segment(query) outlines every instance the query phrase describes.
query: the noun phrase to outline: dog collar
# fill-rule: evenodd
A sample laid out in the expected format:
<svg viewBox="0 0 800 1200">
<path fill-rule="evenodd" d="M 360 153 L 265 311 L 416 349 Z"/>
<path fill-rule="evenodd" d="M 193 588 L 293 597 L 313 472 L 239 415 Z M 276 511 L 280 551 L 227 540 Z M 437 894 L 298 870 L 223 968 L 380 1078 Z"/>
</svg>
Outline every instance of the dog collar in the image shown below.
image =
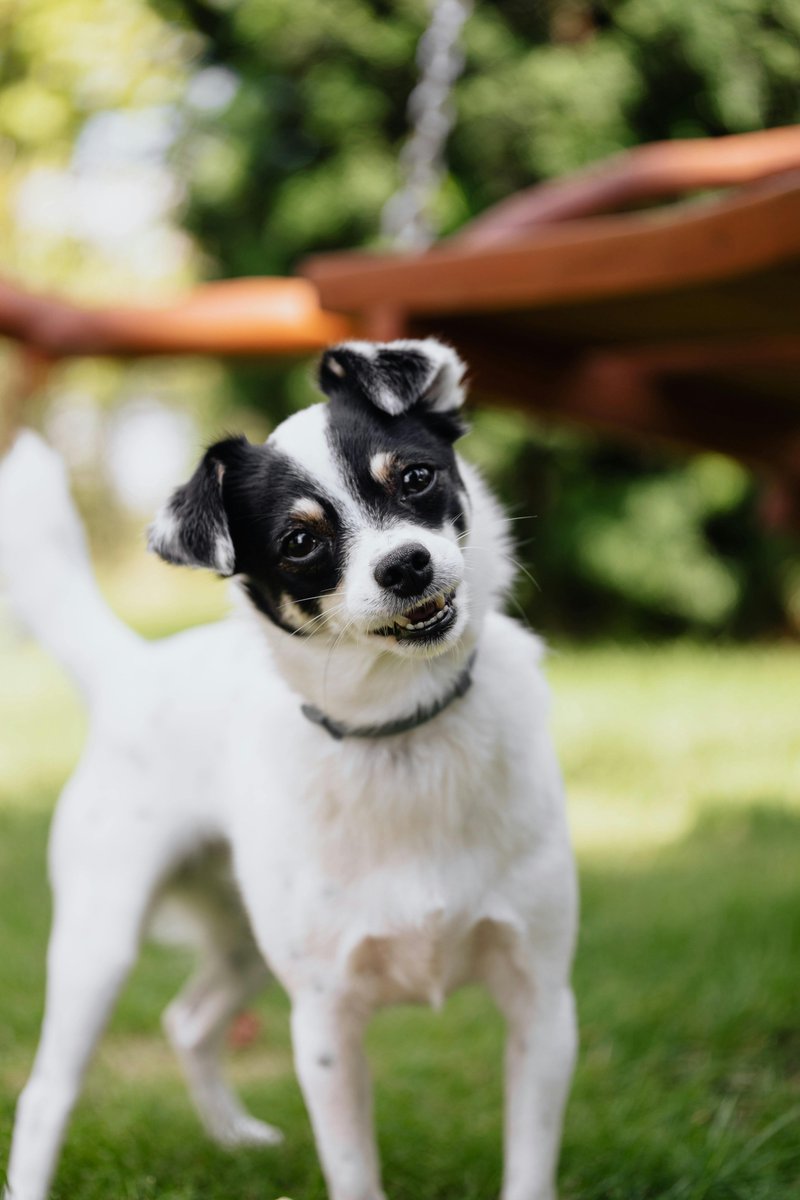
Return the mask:
<svg viewBox="0 0 800 1200">
<path fill-rule="evenodd" d="M 327 716 L 314 706 L 309 704 L 302 704 L 301 712 L 312 722 L 321 726 L 336 740 L 347 738 L 376 739 L 408 732 L 429 722 L 467 692 L 472 684 L 472 670 L 476 655 L 474 651 L 451 688 L 439 701 L 430 706 L 420 707 L 411 715 L 386 724 L 350 727 Z"/>
</svg>

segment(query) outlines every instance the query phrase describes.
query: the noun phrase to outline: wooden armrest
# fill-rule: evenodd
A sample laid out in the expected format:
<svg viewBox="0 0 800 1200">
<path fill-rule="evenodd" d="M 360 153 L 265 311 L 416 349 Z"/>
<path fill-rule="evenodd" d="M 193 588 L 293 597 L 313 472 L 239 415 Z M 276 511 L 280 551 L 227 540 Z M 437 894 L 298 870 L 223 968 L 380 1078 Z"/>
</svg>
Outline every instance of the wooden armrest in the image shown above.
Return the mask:
<svg viewBox="0 0 800 1200">
<path fill-rule="evenodd" d="M 747 184 L 800 166 L 800 126 L 718 138 L 669 141 L 640 146 L 565 178 L 539 184 L 516 194 L 487 210 L 452 238 L 451 242 L 472 248 L 490 247 L 540 225 L 606 213 L 653 200 L 678 196 L 693 190 Z"/>
<path fill-rule="evenodd" d="M 79 355 L 120 355 L 191 354 L 234 355 L 292 355 L 313 352 L 352 334 L 352 325 L 345 317 L 322 310 L 316 288 L 307 279 L 247 278 L 208 284 L 196 288 L 180 301 L 162 306 L 87 308 L 44 296 L 34 296 L 6 283 L 0 283 L 0 334 L 6 334 L 52 358 Z"/>
</svg>

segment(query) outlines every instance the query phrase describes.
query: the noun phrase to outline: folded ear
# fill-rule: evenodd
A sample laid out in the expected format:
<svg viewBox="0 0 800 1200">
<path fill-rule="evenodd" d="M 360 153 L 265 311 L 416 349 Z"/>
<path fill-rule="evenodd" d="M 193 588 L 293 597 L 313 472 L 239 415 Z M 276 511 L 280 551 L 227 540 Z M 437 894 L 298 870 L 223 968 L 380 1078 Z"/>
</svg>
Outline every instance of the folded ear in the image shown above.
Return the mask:
<svg viewBox="0 0 800 1200">
<path fill-rule="evenodd" d="M 343 343 L 325 352 L 320 363 L 319 380 L 322 391 L 331 399 L 368 402 L 391 416 L 399 416 L 417 406 L 430 412 L 445 413 L 457 410 L 464 402 L 463 378 L 465 365 L 453 349 L 433 338 L 421 340 L 399 340 L 387 343 L 375 343 L 356 341 Z"/>
<path fill-rule="evenodd" d="M 148 548 L 169 563 L 209 568 L 224 576 L 231 576 L 235 570 L 235 554 L 223 498 L 223 481 L 227 470 L 244 456 L 250 445 L 242 436 L 219 442 L 208 449 L 191 479 L 176 490 L 160 510 L 148 531 Z"/>
</svg>

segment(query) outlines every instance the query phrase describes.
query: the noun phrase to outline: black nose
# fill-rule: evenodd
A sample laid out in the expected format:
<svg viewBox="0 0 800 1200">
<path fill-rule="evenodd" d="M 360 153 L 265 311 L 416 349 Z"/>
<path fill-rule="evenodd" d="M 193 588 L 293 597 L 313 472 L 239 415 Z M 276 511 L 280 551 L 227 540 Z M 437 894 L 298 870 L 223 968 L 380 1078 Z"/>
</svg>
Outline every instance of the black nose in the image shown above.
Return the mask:
<svg viewBox="0 0 800 1200">
<path fill-rule="evenodd" d="M 407 598 L 421 595 L 430 584 L 433 578 L 433 571 L 430 552 L 421 543 L 409 543 L 396 548 L 379 561 L 374 570 L 374 577 L 380 586 L 395 593 L 399 597 Z"/>
</svg>

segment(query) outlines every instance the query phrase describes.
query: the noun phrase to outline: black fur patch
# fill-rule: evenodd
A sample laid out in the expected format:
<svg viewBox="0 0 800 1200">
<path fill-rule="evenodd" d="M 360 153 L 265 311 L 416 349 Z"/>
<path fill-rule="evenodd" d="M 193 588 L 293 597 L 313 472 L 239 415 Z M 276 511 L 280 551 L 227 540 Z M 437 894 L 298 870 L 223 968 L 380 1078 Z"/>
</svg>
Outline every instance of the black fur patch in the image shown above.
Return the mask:
<svg viewBox="0 0 800 1200">
<path fill-rule="evenodd" d="M 245 576 L 245 587 L 253 603 L 277 625 L 295 632 L 297 626 L 286 620 L 282 611 L 282 600 L 287 597 L 310 619 L 320 613 L 319 597 L 335 590 L 341 580 L 346 536 L 337 508 L 300 466 L 271 446 L 249 446 L 251 456 L 243 469 L 226 471 L 223 481 L 223 500 L 236 558 L 235 572 Z M 318 540 L 318 547 L 308 559 L 293 561 L 282 553 L 283 539 L 300 527 L 312 529 Z M 324 522 L 306 522 L 292 516 L 293 505 L 300 499 L 313 499 L 326 516 Z"/>
<path fill-rule="evenodd" d="M 291 600 L 309 620 L 320 613 L 319 597 L 334 590 L 340 581 L 344 557 L 345 535 L 336 506 L 322 493 L 315 481 L 284 455 L 268 445 L 252 445 L 243 436 L 222 441 L 209 448 L 191 480 L 175 492 L 166 509 L 176 525 L 169 543 L 151 534 L 151 547 L 168 561 L 220 569 L 218 554 L 220 539 L 228 539 L 233 548 L 233 562 L 222 573 L 244 575 L 244 587 L 255 606 L 278 625 L 294 633 L 299 626 L 286 620 L 281 606 L 285 597 Z M 285 537 L 299 528 L 312 528 L 319 545 L 307 560 L 292 561 L 281 552 Z M 306 522 L 292 517 L 292 506 L 300 499 L 314 499 L 324 512 L 324 521 Z"/>
<path fill-rule="evenodd" d="M 378 398 L 383 390 L 388 390 L 404 410 L 416 404 L 422 396 L 431 376 L 431 362 L 423 353 L 411 350 L 380 349 L 373 358 L 342 345 L 327 352 L 321 360 L 319 374 L 320 387 L 329 398 L 354 400 L 381 407 Z"/>
<path fill-rule="evenodd" d="M 371 405 L 392 416 L 400 416 L 414 409 L 449 413 L 459 409 L 464 401 L 463 377 L 465 368 L 454 349 L 432 338 L 388 343 L 343 343 L 328 350 L 322 357 L 319 369 L 319 381 L 322 391 L 331 399 L 349 400 L 364 405 Z"/>
<path fill-rule="evenodd" d="M 210 447 L 189 482 L 175 490 L 165 507 L 163 516 L 150 529 L 150 547 L 168 562 L 185 565 L 204 566 L 224 574 L 232 574 L 233 566 L 229 556 L 228 527 L 222 494 L 222 481 L 229 464 L 241 459 L 250 447 L 244 438 L 233 438 Z"/>
<path fill-rule="evenodd" d="M 379 523 L 399 518 L 437 529 L 451 521 L 460 533 L 467 528 L 463 508 L 464 485 L 459 472 L 452 442 L 462 431 L 461 421 L 450 414 L 429 413 L 414 409 L 401 417 L 390 416 L 369 404 L 364 404 L 349 397 L 330 401 L 328 440 L 349 488 Z M 401 484 L 403 472 L 411 466 L 433 467 L 437 476 L 430 490 L 420 495 L 403 497 Z M 372 474 L 370 464 L 374 456 L 382 453 L 391 453 L 395 464 L 387 480 L 378 480 Z"/>
</svg>

